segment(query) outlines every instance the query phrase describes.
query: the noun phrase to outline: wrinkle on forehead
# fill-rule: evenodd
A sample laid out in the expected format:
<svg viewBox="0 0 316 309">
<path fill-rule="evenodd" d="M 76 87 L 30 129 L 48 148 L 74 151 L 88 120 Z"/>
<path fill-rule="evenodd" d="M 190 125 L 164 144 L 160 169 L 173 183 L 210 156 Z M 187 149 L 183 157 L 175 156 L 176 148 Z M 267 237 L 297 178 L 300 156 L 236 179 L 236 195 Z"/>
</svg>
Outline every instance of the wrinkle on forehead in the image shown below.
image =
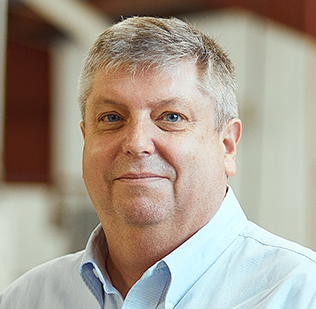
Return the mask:
<svg viewBox="0 0 316 309">
<path fill-rule="evenodd" d="M 94 84 L 94 83 L 98 76 L 112 76 L 113 78 L 120 77 L 129 77 L 131 82 L 133 81 L 136 83 L 136 78 L 143 78 L 150 75 L 155 76 L 155 78 L 162 82 L 168 76 L 173 78 L 186 79 L 186 80 L 191 79 L 193 84 L 196 84 L 197 89 L 206 97 L 211 98 L 202 85 L 204 77 L 204 69 L 199 66 L 192 60 L 185 60 L 180 62 L 173 65 L 168 66 L 164 66 L 154 65 L 147 67 L 142 67 L 134 71 L 128 71 L 128 65 L 124 66 L 124 65 L 114 70 L 108 70 L 105 68 L 99 68 L 95 74 L 90 88 L 89 93 L 90 95 Z M 196 74 L 186 74 L 187 72 L 186 68 L 191 69 L 193 67 Z"/>
</svg>

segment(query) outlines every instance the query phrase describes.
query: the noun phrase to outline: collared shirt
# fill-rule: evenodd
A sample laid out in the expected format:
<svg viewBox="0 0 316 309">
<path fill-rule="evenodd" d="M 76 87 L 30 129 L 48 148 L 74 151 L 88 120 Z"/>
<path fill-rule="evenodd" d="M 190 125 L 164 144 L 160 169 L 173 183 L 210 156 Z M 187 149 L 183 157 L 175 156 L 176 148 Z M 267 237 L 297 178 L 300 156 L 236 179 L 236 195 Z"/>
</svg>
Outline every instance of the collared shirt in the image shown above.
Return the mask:
<svg viewBox="0 0 316 309">
<path fill-rule="evenodd" d="M 0 309 L 74 308 L 79 309 L 121 308 L 146 309 L 156 308 L 160 309 L 183 308 L 195 309 L 212 308 L 218 309 L 265 308 L 307 309 L 316 308 L 316 253 L 297 244 L 287 241 L 268 232 L 248 221 L 230 188 L 221 207 L 209 222 L 182 245 L 147 270 L 142 277 L 131 289 L 124 300 L 120 294 L 112 285 L 105 268 L 105 260 L 107 253 L 106 240 L 100 225 L 92 234 L 84 251 L 57 259 L 36 268 L 24 275 L 9 287 L 0 298 Z"/>
</svg>

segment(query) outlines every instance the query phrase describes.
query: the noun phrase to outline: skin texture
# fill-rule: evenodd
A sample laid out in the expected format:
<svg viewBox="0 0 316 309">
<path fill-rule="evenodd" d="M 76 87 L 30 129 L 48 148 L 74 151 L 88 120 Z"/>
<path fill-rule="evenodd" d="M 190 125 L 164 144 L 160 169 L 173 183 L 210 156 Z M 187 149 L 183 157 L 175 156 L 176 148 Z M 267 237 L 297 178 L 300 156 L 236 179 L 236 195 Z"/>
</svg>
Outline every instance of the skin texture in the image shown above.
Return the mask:
<svg viewBox="0 0 316 309">
<path fill-rule="evenodd" d="M 81 123 L 81 128 L 85 143 L 83 157 L 83 177 L 90 197 L 98 215 L 107 238 L 109 253 L 106 263 L 107 270 L 114 285 L 124 298 L 131 287 L 149 267 L 183 243 L 210 220 L 222 203 L 226 190 L 226 176 L 232 176 L 236 173 L 235 160 L 236 149 L 241 133 L 241 122 L 237 119 L 232 119 L 221 133 L 216 131 L 212 100 L 197 89 L 197 70 L 195 65 L 189 62 L 184 62 L 179 66 L 159 73 L 150 70 L 131 76 L 122 71 L 105 75 L 100 71 L 96 74 L 87 102 L 85 128 Z"/>
</svg>

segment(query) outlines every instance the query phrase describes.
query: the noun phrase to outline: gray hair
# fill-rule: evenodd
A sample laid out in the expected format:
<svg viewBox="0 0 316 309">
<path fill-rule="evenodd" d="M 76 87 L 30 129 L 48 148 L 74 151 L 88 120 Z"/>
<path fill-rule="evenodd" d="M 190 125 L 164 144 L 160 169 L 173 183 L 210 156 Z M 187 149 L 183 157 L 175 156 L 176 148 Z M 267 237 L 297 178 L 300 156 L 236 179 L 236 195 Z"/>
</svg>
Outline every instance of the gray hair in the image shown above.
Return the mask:
<svg viewBox="0 0 316 309">
<path fill-rule="evenodd" d="M 99 69 L 103 69 L 107 73 L 122 69 L 129 73 L 134 74 L 140 70 L 147 71 L 150 67 L 159 70 L 179 65 L 184 61 L 193 61 L 197 66 L 201 75 L 199 82 L 200 89 L 212 98 L 215 112 L 215 121 L 216 129 L 220 132 L 229 120 L 238 117 L 238 109 L 236 95 L 237 88 L 233 64 L 227 55 L 214 39 L 203 33 L 193 26 L 176 18 L 169 19 L 148 17 L 133 17 L 124 20 L 112 26 L 101 33 L 87 54 L 79 80 L 79 101 L 83 124 L 85 124 L 86 100 L 91 90 L 94 76 Z"/>
</svg>

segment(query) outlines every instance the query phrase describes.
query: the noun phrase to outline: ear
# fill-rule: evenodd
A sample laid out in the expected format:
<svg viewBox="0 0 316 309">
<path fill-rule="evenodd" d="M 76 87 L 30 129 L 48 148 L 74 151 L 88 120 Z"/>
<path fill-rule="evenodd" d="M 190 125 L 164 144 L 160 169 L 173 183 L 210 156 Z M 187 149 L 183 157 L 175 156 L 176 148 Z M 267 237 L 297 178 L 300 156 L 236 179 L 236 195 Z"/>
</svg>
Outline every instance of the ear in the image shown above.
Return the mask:
<svg viewBox="0 0 316 309">
<path fill-rule="evenodd" d="M 84 141 L 85 139 L 85 128 L 83 123 L 81 120 L 80 124 L 80 128 L 83 136 Z"/>
<path fill-rule="evenodd" d="M 237 119 L 231 119 L 227 124 L 223 131 L 223 135 L 222 137 L 223 143 L 225 150 L 224 158 L 225 166 L 225 173 L 228 177 L 232 177 L 235 175 L 236 171 L 236 156 L 237 146 L 239 141 L 241 137 L 242 127 L 240 119 L 235 118 Z"/>
</svg>

